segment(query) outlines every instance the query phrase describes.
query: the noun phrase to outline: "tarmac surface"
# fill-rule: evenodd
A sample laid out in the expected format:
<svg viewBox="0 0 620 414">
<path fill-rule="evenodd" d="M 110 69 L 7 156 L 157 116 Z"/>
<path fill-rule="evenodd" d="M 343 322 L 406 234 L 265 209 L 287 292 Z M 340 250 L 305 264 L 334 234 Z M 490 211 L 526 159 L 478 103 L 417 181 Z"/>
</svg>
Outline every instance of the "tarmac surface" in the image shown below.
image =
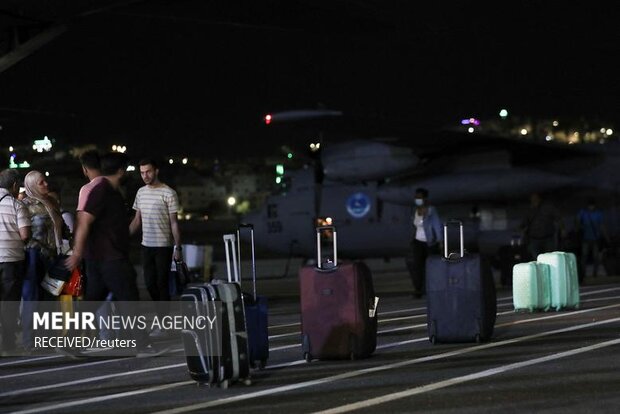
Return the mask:
<svg viewBox="0 0 620 414">
<path fill-rule="evenodd" d="M 425 299 L 412 299 L 407 273 L 390 271 L 375 274 L 375 287 L 380 297 L 378 347 L 372 358 L 353 361 L 303 361 L 299 341 L 299 313 L 297 278 L 260 280 L 259 292 L 270 298 L 270 355 L 266 369 L 252 371 L 252 385 L 234 384 L 229 389 L 198 387 L 188 376 L 181 343 L 175 339 L 162 342 L 172 347 L 172 353 L 166 356 L 137 359 L 130 357 L 112 358 L 92 357 L 76 361 L 60 355 L 0 358 L 0 412 L 29 413 L 155 413 L 211 412 L 226 413 L 326 413 L 359 412 L 425 413 L 534 412 L 564 413 L 571 412 L 620 413 L 620 277 L 600 277 L 588 280 L 581 288 L 581 306 L 576 310 L 528 313 L 514 313 L 510 289 L 498 288 L 498 314 L 493 340 L 480 344 L 429 344 L 426 332 Z"/>
</svg>

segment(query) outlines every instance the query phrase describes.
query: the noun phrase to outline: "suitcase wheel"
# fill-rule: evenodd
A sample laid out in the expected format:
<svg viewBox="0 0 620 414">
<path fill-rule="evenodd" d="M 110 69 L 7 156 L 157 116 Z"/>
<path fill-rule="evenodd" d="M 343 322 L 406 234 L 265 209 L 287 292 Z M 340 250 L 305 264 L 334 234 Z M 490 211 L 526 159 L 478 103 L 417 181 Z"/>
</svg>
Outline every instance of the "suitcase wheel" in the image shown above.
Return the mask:
<svg viewBox="0 0 620 414">
<path fill-rule="evenodd" d="M 305 361 L 308 363 L 310 363 L 312 360 L 312 355 L 310 353 L 306 352 L 303 356 Z"/>
<path fill-rule="evenodd" d="M 219 387 L 223 389 L 227 389 L 229 385 L 229 381 L 228 380 L 224 380 L 219 383 Z"/>
<path fill-rule="evenodd" d="M 436 337 L 433 335 L 431 335 L 429 339 L 429 341 L 432 342 L 430 343 L 434 345 L 438 342 L 436 342 Z"/>
</svg>

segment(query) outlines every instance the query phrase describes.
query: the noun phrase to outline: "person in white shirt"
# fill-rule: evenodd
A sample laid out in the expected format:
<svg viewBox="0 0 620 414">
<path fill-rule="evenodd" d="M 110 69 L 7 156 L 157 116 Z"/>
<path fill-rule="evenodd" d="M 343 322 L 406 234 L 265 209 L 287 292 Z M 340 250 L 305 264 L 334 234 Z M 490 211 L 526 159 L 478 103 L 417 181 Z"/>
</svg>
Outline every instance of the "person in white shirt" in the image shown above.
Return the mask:
<svg viewBox="0 0 620 414">
<path fill-rule="evenodd" d="M 182 261 L 181 238 L 177 217 L 179 206 L 177 192 L 159 180 L 159 169 L 156 161 L 150 159 L 140 160 L 140 173 L 145 185 L 138 190 L 133 207 L 136 213 L 129 227 L 131 236 L 142 228 L 142 253 L 144 277 L 147 289 L 153 301 L 162 302 L 157 305 L 157 315 L 161 317 L 168 314 L 170 297 L 169 284 L 169 278 L 172 259 Z"/>
<path fill-rule="evenodd" d="M 1 336 L 0 349 L 3 355 L 10 355 L 16 348 L 16 332 L 19 313 L 19 305 L 25 273 L 25 259 L 24 244 L 31 236 L 31 222 L 28 210 L 17 198 L 19 191 L 19 174 L 16 170 L 8 169 L 0 172 L 0 303 L 1 307 L 0 312 Z"/>
</svg>

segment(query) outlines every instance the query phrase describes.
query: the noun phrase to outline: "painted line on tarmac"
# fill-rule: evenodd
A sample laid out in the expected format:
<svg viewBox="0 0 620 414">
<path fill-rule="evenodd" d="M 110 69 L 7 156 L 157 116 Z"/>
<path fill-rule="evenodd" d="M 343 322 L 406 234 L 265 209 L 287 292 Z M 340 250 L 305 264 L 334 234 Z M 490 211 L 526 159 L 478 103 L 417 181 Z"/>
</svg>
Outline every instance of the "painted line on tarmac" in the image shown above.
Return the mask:
<svg viewBox="0 0 620 414">
<path fill-rule="evenodd" d="M 615 322 L 620 321 L 620 317 L 614 319 L 599 321 L 511 339 L 479 345 L 467 348 L 382 366 L 353 371 L 324 378 L 290 385 L 277 387 L 266 390 L 246 394 L 235 397 L 226 398 L 160 412 L 155 414 L 168 414 L 186 412 L 245 400 L 313 386 L 359 376 L 369 373 L 378 372 L 409 365 L 436 360 L 482 350 L 544 337 L 560 333 L 564 333 Z M 48 389 L 74 385 L 84 382 L 93 382 L 98 380 L 111 378 L 180 367 L 187 364 L 182 363 L 145 370 L 134 371 L 129 373 L 112 374 L 92 379 L 81 380 L 44 387 L 35 387 Z M 109 395 L 105 397 L 94 397 L 98 398 L 105 398 L 105 401 L 118 398 L 122 398 L 145 393 L 147 389 L 141 389 L 135 391 Z M 77 400 L 54 405 L 55 410 L 67 407 L 72 407 L 92 402 L 92 398 L 84 400 Z M 20 413 L 49 412 L 52 406 L 43 406 Z M 588 311 L 602 310 L 620 307 L 620 303 L 599 308 L 593 308 Z M 298 360 L 287 364 L 281 367 L 305 364 L 306 360 Z M 187 381 L 168 385 L 171 387 L 186 385 L 195 381 Z M 409 341 L 423 341 L 428 338 L 418 338 Z M 560 315 L 567 316 L 575 313 L 566 312 Z M 0 398 L 6 394 L 13 395 L 13 393 L 0 394 Z M 272 366 L 267 369 L 273 369 L 277 366 Z M 402 344 L 410 342 L 403 340 Z"/>
<path fill-rule="evenodd" d="M 428 337 L 424 336 L 426 337 L 391 343 L 379 345 L 375 348 L 378 349 L 376 350 L 393 348 L 414 343 L 420 342 L 424 342 L 429 341 Z M 265 370 L 275 369 L 286 368 L 297 365 L 301 365 L 308 362 L 306 362 L 304 359 L 291 362 L 274 365 L 266 366 Z M 296 344 L 295 347 L 301 348 L 301 344 Z"/>
<path fill-rule="evenodd" d="M 50 355 L 52 356 L 47 356 L 9 361 L 0 363 L 0 367 L 36 362 L 52 359 L 66 358 L 62 355 Z M 420 307 L 416 308 L 410 308 L 398 310 L 382 312 L 379 314 L 384 315 L 395 314 L 414 311 L 426 310 L 426 307 Z M 619 288 L 610 288 L 599 290 L 595 290 L 588 292 L 584 292 L 580 293 L 581 296 L 585 296 L 620 290 L 620 286 Z M 301 323 L 298 322 L 294 323 L 269 326 L 269 329 L 284 327 L 298 326 Z M 506 297 L 498 298 L 497 302 L 509 300 L 512 300 L 512 296 L 508 296 Z M 280 349 L 287 349 L 293 346 L 284 346 Z M 595 299 L 598 300 L 603 300 L 608 298 Z M 590 287 L 594 289 L 596 287 Z M 501 314 L 507 314 L 506 312 Z M 581 302 L 586 302 L 585 300 Z"/>
<path fill-rule="evenodd" d="M 620 298 L 620 296 L 610 296 L 606 297 L 598 298 L 582 300 L 579 302 L 584 303 L 588 303 L 593 302 L 604 301 L 609 300 L 616 299 Z"/>
<path fill-rule="evenodd" d="M 64 366 L 39 370 L 6 375 L 0 376 L 0 380 L 33 375 L 43 374 L 53 372 L 68 370 L 76 368 L 84 368 L 84 367 L 100 365 L 116 361 L 127 360 L 127 358 L 118 358 L 118 359 L 99 361 L 82 364 L 76 364 L 68 366 Z"/>
<path fill-rule="evenodd" d="M 53 368 L 51 369 L 11 375 L 0 377 L 1 380 L 15 376 L 19 376 L 36 375 L 34 374 L 70 369 L 81 366 L 82 367 L 102 364 L 119 360 L 107 360 L 66 367 Z M 548 315 L 536 318 L 531 318 L 519 321 L 515 321 L 503 324 L 496 325 L 496 327 L 504 327 L 518 324 L 527 323 L 548 319 L 553 319 L 567 315 L 566 313 Z M 392 329 L 380 330 L 376 334 L 381 334 L 413 330 L 427 327 L 426 323 L 423 324 L 411 325 Z M 377 346 L 377 349 L 389 348 L 420 341 L 416 339 L 415 340 L 393 343 Z M 278 347 L 270 348 L 270 351 L 277 351 L 302 347 L 300 344 L 292 344 Z M 292 366 L 290 362 L 273 366 L 273 368 Z M 509 311 L 496 314 L 499 316 L 516 313 L 513 311 Z M 591 309 L 571 312 L 571 314 L 575 314 L 592 311 Z M 305 360 L 299 360 L 292 363 L 294 366 Z M 171 352 L 178 352 L 184 349 L 172 349 Z M 427 338 L 422 339 L 427 341 Z"/>
<path fill-rule="evenodd" d="M 24 359 L 19 359 L 17 360 L 0 363 L 0 367 L 15 365 L 32 362 L 36 362 L 45 360 L 63 358 L 63 356 L 61 355 L 52 355 L 50 356 L 46 356 L 34 358 Z"/>
<path fill-rule="evenodd" d="M 111 360 L 91 362 L 84 363 L 61 367 L 40 370 L 2 376 L 0 376 L 0 380 L 5 379 L 34 375 L 45 373 L 62 371 L 77 368 L 81 368 L 124 360 L 128 360 L 130 358 L 121 358 Z M 388 333 L 415 329 L 426 326 L 426 324 L 412 325 L 395 329 L 378 331 L 377 333 Z M 427 338 L 423 338 L 420 340 L 416 339 L 412 340 L 376 346 L 379 349 L 390 348 L 420 341 Z M 304 360 L 299 360 L 292 363 L 285 363 L 267 367 L 266 369 L 273 369 L 282 368 L 299 364 L 305 362 Z M 272 352 L 288 349 L 292 349 L 301 347 L 300 343 L 270 348 Z M 614 299 L 620 298 L 620 296 L 609 297 L 584 300 L 580 302 L 590 302 Z M 516 313 L 513 311 L 507 311 L 496 314 L 499 316 Z M 496 325 L 496 327 L 503 327 L 515 324 L 513 321 L 512 323 Z M 183 348 L 177 348 L 170 351 L 172 353 L 183 351 Z M 41 359 L 57 358 L 63 356 L 42 357 Z M 527 321 L 537 321 L 541 318 L 535 318 L 533 319 L 527 319 Z M 620 290 L 619 288 L 605 290 L 610 291 Z M 554 318 L 559 317 L 556 315 L 551 315 L 550 318 Z M 416 315 L 422 317 L 427 316 L 425 315 Z M 543 317 L 545 320 L 547 317 Z M 14 361 L 16 364 L 18 361 Z"/>
<path fill-rule="evenodd" d="M 404 309 L 381 312 L 378 313 L 383 316 L 388 315 L 403 313 L 407 312 L 424 311 L 426 310 L 426 307 L 419 307 L 415 308 L 408 308 Z M 299 321 L 294 323 L 282 324 L 269 326 L 268 329 L 276 329 L 286 327 L 291 327 L 300 325 Z M 498 298 L 497 301 L 500 302 L 512 300 L 512 296 L 508 296 L 506 297 Z"/>
<path fill-rule="evenodd" d="M 620 290 L 620 287 L 617 287 L 613 288 L 609 288 L 597 290 L 595 290 L 583 292 L 580 293 L 580 296 L 588 296 L 600 293 L 605 293 L 609 292 L 616 291 Z"/>
<path fill-rule="evenodd" d="M 268 389 L 210 401 L 167 410 L 160 411 L 152 414 L 177 414 L 236 403 L 260 397 L 278 394 L 300 389 L 332 383 L 338 381 L 361 376 L 395 369 L 417 364 L 438 360 L 470 353 L 478 351 L 541 338 L 557 334 L 560 334 L 612 323 L 620 322 L 620 317 L 613 319 L 598 321 L 531 335 L 495 342 L 480 345 L 400 362 L 381 366 L 351 371 L 344 373 L 303 382 L 276 387 Z"/>
<path fill-rule="evenodd" d="M 385 395 L 325 410 L 315 412 L 314 414 L 339 414 L 363 409 L 429 392 L 438 390 L 452 386 L 489 377 L 510 371 L 544 363 L 581 354 L 620 344 L 620 339 L 615 339 L 588 346 L 570 350 L 524 361 L 505 365 L 490 369 L 454 378 Z"/>
<path fill-rule="evenodd" d="M 497 325 L 496 323 L 495 327 L 503 327 L 528 323 L 536 321 L 561 318 L 565 316 L 569 316 L 593 312 L 594 311 L 610 309 L 620 307 L 620 304 L 615 304 L 606 306 L 580 310 L 576 310 L 567 312 L 558 312 L 554 314 L 535 318 L 529 318 Z"/>
<path fill-rule="evenodd" d="M 422 314 L 393 318 L 379 320 L 378 323 L 383 323 L 392 322 L 410 319 L 426 318 L 426 313 Z M 301 332 L 291 332 L 289 333 L 280 334 L 276 335 L 272 335 L 268 337 L 270 340 L 275 339 L 279 339 L 292 336 L 301 335 Z M 405 330 L 408 328 L 416 328 L 420 325 L 413 325 L 413 326 L 398 328 L 391 330 L 378 331 L 378 333 L 386 333 L 400 331 Z M 507 311 L 509 312 L 498 313 L 498 315 L 502 315 L 512 313 L 515 311 Z M 501 304 L 497 306 L 504 307 L 512 304 Z M 286 346 L 282 348 L 282 349 L 286 349 Z M 384 313 L 379 314 L 384 316 Z"/>
<path fill-rule="evenodd" d="M 11 374 L 0 376 L 0 380 L 42 374 L 51 372 L 55 372 L 69 370 L 77 368 L 83 368 L 106 364 L 109 363 L 121 361 L 128 361 L 137 357 L 134 357 L 129 356 L 127 357 L 112 359 L 108 359 L 101 361 L 96 361 L 77 363 L 73 365 L 69 365 L 65 366 L 44 369 L 19 373 Z M 169 350 L 167 355 L 184 351 L 184 348 L 178 348 Z"/>
<path fill-rule="evenodd" d="M 184 361 L 183 363 L 168 365 L 164 366 L 119 373 L 104 375 L 82 379 L 47 385 L 21 389 L 8 392 L 0 393 L 0 398 L 17 396 L 30 393 L 65 387 L 94 382 L 109 379 L 133 375 L 142 374 L 180 367 L 184 367 L 187 365 Z"/>
<path fill-rule="evenodd" d="M 582 313 L 594 311 L 600 309 L 606 309 L 607 307 L 595 308 L 582 310 L 578 311 L 566 312 L 532 318 L 500 324 L 496 324 L 495 327 L 505 327 L 519 324 L 535 322 L 542 320 L 551 319 Z M 378 331 L 377 333 L 388 333 L 400 331 L 412 330 L 418 328 L 428 326 L 425 324 L 421 324 L 417 325 L 410 325 L 403 327 L 387 330 Z M 512 315 L 518 314 L 527 315 L 531 315 L 542 314 L 540 313 L 518 313 L 513 310 L 497 313 L 497 316 Z M 293 344 L 269 349 L 273 351 L 296 348 L 302 346 L 299 344 Z M 616 297 L 600 298 L 603 299 L 618 299 L 620 296 L 614 296 Z M 581 302 L 597 301 L 600 299 L 592 299 L 583 301 Z M 282 364 L 272 367 L 280 367 L 289 366 L 286 364 Z M 304 360 L 294 362 L 295 366 L 300 362 L 304 362 Z M 618 307 L 619 305 L 611 305 L 611 307 Z M 410 342 L 408 340 L 402 343 L 405 344 Z M 413 342 L 418 342 L 418 340 L 413 340 Z M 376 349 L 380 349 L 379 345 Z"/>
<path fill-rule="evenodd" d="M 63 409 L 86 404 L 92 404 L 120 398 L 155 392 L 195 383 L 195 381 L 191 380 L 190 381 L 186 381 L 168 384 L 132 391 L 125 392 L 121 393 L 89 398 L 85 400 L 80 400 L 72 402 L 68 402 L 51 405 L 20 411 L 13 412 L 13 414 L 28 414 Z"/>
</svg>

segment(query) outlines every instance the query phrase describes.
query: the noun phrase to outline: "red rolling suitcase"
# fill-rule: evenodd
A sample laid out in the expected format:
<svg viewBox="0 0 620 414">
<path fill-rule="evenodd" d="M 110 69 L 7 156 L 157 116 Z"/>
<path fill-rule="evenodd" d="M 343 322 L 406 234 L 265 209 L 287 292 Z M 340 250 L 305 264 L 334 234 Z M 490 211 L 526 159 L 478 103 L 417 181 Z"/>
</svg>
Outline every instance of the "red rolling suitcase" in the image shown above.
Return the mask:
<svg viewBox="0 0 620 414">
<path fill-rule="evenodd" d="M 370 356 L 376 348 L 377 322 L 376 310 L 378 298 L 375 297 L 371 273 L 368 267 L 362 261 L 346 262 L 337 262 L 337 235 L 335 227 L 317 227 L 317 266 L 304 266 L 299 273 L 300 285 L 302 346 L 304 357 L 309 363 L 313 358 L 326 359 L 362 358 Z M 331 232 L 333 244 L 333 255 L 330 260 L 323 261 L 321 250 L 321 232 Z"/>
</svg>

